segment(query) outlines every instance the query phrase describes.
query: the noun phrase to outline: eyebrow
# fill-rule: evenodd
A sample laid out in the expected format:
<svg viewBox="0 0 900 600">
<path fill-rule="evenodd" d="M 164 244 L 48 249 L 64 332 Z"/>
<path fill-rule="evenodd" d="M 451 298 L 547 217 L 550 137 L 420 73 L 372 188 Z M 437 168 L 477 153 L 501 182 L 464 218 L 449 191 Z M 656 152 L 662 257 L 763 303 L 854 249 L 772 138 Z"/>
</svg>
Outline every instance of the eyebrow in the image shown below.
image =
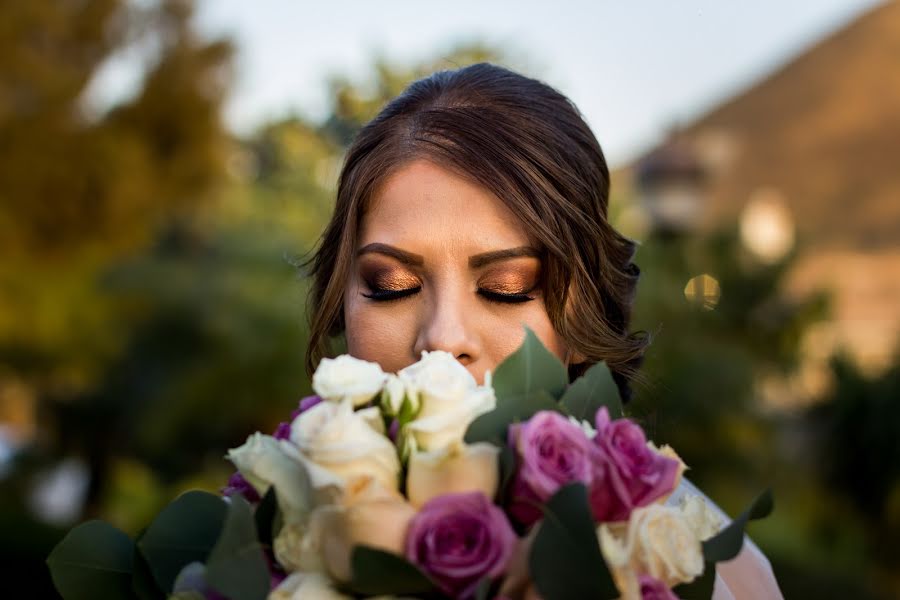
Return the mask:
<svg viewBox="0 0 900 600">
<path fill-rule="evenodd" d="M 532 257 L 536 258 L 540 256 L 540 251 L 528 245 L 518 247 L 487 252 L 474 255 L 468 258 L 469 268 L 479 268 L 497 261 L 521 257 Z M 420 267 L 424 265 L 424 256 L 405 251 L 390 245 L 381 243 L 371 243 L 358 250 L 357 256 L 369 253 L 377 253 L 392 257 L 405 265 Z"/>
</svg>

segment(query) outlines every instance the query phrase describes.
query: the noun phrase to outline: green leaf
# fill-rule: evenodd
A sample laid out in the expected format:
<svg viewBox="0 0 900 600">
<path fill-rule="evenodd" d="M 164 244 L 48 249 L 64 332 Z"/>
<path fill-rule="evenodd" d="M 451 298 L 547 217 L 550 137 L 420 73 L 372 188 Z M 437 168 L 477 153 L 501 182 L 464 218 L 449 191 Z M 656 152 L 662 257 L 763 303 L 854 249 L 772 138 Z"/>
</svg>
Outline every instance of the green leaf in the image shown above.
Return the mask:
<svg viewBox="0 0 900 600">
<path fill-rule="evenodd" d="M 159 589 L 147 563 L 146 559 L 140 551 L 137 545 L 146 530 L 137 535 L 133 551 L 132 564 L 133 569 L 132 584 L 132 588 L 139 600 L 158 600 L 165 597 L 163 591 Z"/>
<path fill-rule="evenodd" d="M 600 362 L 591 366 L 585 374 L 570 385 L 563 395 L 560 401 L 570 414 L 580 420 L 586 420 L 593 424 L 597 410 L 603 406 L 607 406 L 611 420 L 624 416 L 618 387 L 613 379 L 610 371 L 605 363 Z"/>
<path fill-rule="evenodd" d="M 499 464 L 499 483 L 497 493 L 497 504 L 502 506 L 506 505 L 507 496 L 510 483 L 511 483 L 516 469 L 516 456 L 514 451 L 509 445 L 502 445 L 500 451 L 498 458 Z"/>
<path fill-rule="evenodd" d="M 775 507 L 771 491 L 767 489 L 757 497 L 743 513 L 717 534 L 703 543 L 703 552 L 705 560 L 712 563 L 731 560 L 737 556 L 743 546 L 744 538 L 744 529 L 749 521 L 763 518 L 769 515 Z"/>
<path fill-rule="evenodd" d="M 53 549 L 46 561 L 56 588 L 65 600 L 77 600 L 133 598 L 132 585 L 132 560 L 134 548 L 133 542 L 126 534 L 105 522 L 94 520 L 81 524 L 70 531 Z"/>
<path fill-rule="evenodd" d="M 475 596 L 475 600 L 489 600 L 492 583 L 489 577 L 481 580 L 476 590 Z"/>
<path fill-rule="evenodd" d="M 349 590 L 366 596 L 381 595 L 424 594 L 436 591 L 435 586 L 422 571 L 402 557 L 379 549 L 358 545 L 353 548 L 351 559 L 352 579 L 347 586 Z"/>
<path fill-rule="evenodd" d="M 270 578 L 267 564 L 261 545 L 257 539 L 257 530 L 250 505 L 239 493 L 229 497 L 230 501 L 224 524 L 218 540 L 209 555 L 206 566 L 206 581 L 213 589 L 232 600 L 265 600 L 270 588 Z"/>
<path fill-rule="evenodd" d="M 680 600 L 708 600 L 712 597 L 715 579 L 715 563 L 705 562 L 704 571 L 702 575 L 689 583 L 676 586 L 673 591 Z"/>
<path fill-rule="evenodd" d="M 206 492 L 190 491 L 180 496 L 159 513 L 137 544 L 141 552 L 147 561 L 151 572 L 159 587 L 166 592 L 171 590 L 176 577 L 184 566 L 195 561 L 204 562 L 218 539 L 227 510 L 227 505 L 221 497 Z"/>
<path fill-rule="evenodd" d="M 591 515 L 586 487 L 579 482 L 563 486 L 544 506 L 544 519 L 540 522 L 529 557 L 529 569 L 540 596 L 545 600 L 577 600 L 588 598 L 602 600 L 615 598 L 619 595 L 601 553 L 596 533 L 596 528 Z"/>
<path fill-rule="evenodd" d="M 505 444 L 509 425 L 518 422 L 525 421 L 539 411 L 546 410 L 561 412 L 561 408 L 557 401 L 546 392 L 542 390 L 535 390 L 528 395 L 512 397 L 497 398 L 497 405 L 494 410 L 479 417 L 470 424 L 465 435 L 465 442 L 472 443 L 485 441 L 501 445 Z"/>
<path fill-rule="evenodd" d="M 495 443 L 505 443 L 507 431 L 510 424 L 527 419 L 540 410 L 564 411 L 557 401 L 565 388 L 567 380 L 566 369 L 560 361 L 546 349 L 531 329 L 526 327 L 526 335 L 522 345 L 499 365 L 491 381 L 498 401 L 495 410 L 481 416 L 470 425 L 464 439 L 469 443 L 484 441 Z"/>
<path fill-rule="evenodd" d="M 273 545 L 275 519 L 278 508 L 277 498 L 274 486 L 270 486 L 258 505 L 255 510 L 254 515 L 258 538 L 261 543 L 268 546 Z"/>
<path fill-rule="evenodd" d="M 556 400 L 561 396 L 568 382 L 568 377 L 566 369 L 562 362 L 546 348 L 532 330 L 526 326 L 525 339 L 518 349 L 509 356 L 497 367 L 492 379 L 492 384 L 498 399 L 510 399 L 531 396 L 534 392 L 544 391 Z"/>
</svg>

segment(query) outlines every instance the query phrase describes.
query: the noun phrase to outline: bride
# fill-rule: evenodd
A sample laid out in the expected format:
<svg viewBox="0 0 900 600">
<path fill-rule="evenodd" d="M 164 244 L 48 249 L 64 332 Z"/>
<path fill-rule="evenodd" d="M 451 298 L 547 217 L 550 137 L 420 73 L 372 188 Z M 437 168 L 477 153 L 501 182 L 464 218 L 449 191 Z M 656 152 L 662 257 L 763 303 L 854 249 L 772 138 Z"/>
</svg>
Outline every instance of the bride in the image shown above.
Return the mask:
<svg viewBox="0 0 900 600">
<path fill-rule="evenodd" d="M 599 143 L 572 102 L 551 87 L 498 66 L 483 63 L 451 71 L 441 71 L 413 83 L 363 128 L 348 151 L 338 185 L 336 208 L 312 262 L 311 333 L 307 362 L 309 371 L 328 351 L 329 337 L 345 334 L 348 354 L 379 363 L 385 371 L 397 371 L 419 359 L 422 350 L 451 352 L 479 382 L 522 343 L 526 324 L 567 366 L 572 379 L 596 362 L 606 361 L 626 403 L 649 338 L 627 330 L 640 269 L 632 262 L 636 244 L 618 233 L 608 222 L 609 172 Z M 738 558 L 719 566 L 714 598 L 782 598 L 768 561 L 748 538 Z M 685 481 L 676 496 L 693 486 Z"/>
</svg>

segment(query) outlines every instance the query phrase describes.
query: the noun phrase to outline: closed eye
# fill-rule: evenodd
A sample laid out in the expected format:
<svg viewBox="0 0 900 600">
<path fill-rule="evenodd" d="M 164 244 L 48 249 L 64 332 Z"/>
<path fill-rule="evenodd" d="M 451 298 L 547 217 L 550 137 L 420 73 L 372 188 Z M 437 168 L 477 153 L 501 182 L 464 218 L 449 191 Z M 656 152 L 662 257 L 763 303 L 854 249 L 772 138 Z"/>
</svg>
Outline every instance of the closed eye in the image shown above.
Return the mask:
<svg viewBox="0 0 900 600">
<path fill-rule="evenodd" d="M 479 289 L 478 292 L 484 298 L 492 302 L 505 303 L 521 303 L 530 301 L 535 299 L 534 295 L 529 297 L 528 293 L 521 293 L 513 294 L 499 293 L 484 289 Z"/>
<path fill-rule="evenodd" d="M 368 294 L 364 293 L 362 295 L 367 298 L 377 301 L 385 301 L 398 300 L 412 295 L 421 290 L 421 286 L 399 290 L 390 290 L 377 288 L 373 288 L 371 293 Z"/>
<path fill-rule="evenodd" d="M 370 293 L 362 293 L 363 296 L 372 300 L 381 302 L 397 300 L 416 294 L 421 290 L 421 286 L 399 290 L 390 290 L 374 288 Z M 536 299 L 526 293 L 509 294 L 496 292 L 485 289 L 479 289 L 477 293 L 487 300 L 491 302 L 510 304 L 524 303 Z"/>
</svg>

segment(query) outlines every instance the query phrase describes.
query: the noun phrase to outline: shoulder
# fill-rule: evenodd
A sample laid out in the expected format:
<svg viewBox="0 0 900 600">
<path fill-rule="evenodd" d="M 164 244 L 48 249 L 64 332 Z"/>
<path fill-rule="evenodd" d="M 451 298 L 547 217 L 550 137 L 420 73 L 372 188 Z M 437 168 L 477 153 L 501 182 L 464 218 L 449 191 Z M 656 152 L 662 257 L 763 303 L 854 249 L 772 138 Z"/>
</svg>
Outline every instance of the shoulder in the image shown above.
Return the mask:
<svg viewBox="0 0 900 600">
<path fill-rule="evenodd" d="M 717 577 L 715 599 L 732 599 L 737 600 L 763 598 L 783 599 L 769 560 L 749 537 L 745 535 L 743 548 L 735 559 L 717 565 Z M 700 496 L 726 525 L 732 520 L 717 504 L 686 478 L 682 478 L 679 485 L 666 501 L 666 505 L 677 506 L 686 496 Z"/>
</svg>

